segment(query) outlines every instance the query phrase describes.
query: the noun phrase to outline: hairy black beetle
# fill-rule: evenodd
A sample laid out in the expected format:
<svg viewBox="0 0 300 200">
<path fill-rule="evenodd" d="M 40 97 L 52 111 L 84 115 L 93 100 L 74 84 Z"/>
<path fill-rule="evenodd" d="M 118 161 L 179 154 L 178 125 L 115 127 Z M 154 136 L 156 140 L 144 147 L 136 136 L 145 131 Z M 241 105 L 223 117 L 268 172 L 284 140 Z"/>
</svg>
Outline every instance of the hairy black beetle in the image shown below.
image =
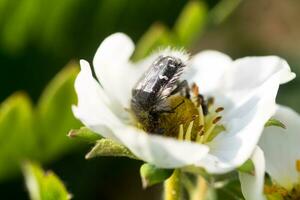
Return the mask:
<svg viewBox="0 0 300 200">
<path fill-rule="evenodd" d="M 173 112 L 180 104 L 174 108 L 171 108 L 166 99 L 174 94 L 178 92 L 183 88 L 188 88 L 188 85 L 186 81 L 179 82 L 179 80 L 186 66 L 181 59 L 171 56 L 159 56 L 152 64 L 148 70 L 144 75 L 138 82 L 135 87 L 132 91 L 131 108 L 137 119 L 142 125 L 146 131 L 152 133 L 161 134 L 162 130 L 161 131 L 158 125 L 159 115 L 163 113 Z"/>
</svg>

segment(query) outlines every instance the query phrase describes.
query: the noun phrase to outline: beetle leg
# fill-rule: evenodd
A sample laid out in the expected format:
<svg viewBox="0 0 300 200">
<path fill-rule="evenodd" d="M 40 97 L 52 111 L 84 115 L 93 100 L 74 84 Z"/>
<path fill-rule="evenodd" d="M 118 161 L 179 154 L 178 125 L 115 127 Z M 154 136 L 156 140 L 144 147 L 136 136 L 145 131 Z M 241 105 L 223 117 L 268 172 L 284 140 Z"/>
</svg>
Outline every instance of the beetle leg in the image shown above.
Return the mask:
<svg viewBox="0 0 300 200">
<path fill-rule="evenodd" d="M 174 107 L 173 108 L 171 107 L 160 107 L 160 109 L 158 105 L 158 108 L 156 109 L 156 113 L 160 114 L 167 113 L 175 113 L 175 110 L 185 102 L 183 99 L 181 102 Z"/>
<path fill-rule="evenodd" d="M 183 81 L 178 83 L 176 88 L 174 89 L 170 95 L 173 95 L 179 92 L 180 92 L 181 95 L 187 97 L 185 98 L 190 98 L 190 90 L 187 80 L 185 80 Z"/>
</svg>

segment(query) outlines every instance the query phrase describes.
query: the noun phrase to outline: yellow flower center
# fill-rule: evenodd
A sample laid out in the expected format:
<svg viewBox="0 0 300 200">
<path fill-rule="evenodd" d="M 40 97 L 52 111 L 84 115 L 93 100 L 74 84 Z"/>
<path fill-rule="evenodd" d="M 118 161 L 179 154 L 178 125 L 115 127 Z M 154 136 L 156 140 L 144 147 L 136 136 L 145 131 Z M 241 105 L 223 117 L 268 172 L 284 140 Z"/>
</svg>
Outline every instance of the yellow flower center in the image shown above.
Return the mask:
<svg viewBox="0 0 300 200">
<path fill-rule="evenodd" d="M 154 121 L 149 118 L 149 113 L 142 110 L 139 114 L 143 120 L 139 121 L 135 114 L 129 109 L 126 110 L 132 114 L 133 124 L 147 132 L 151 133 L 148 128 L 150 127 L 158 132 L 153 132 L 153 134 L 161 134 L 168 137 L 176 138 L 179 140 L 184 140 L 197 142 L 203 144 L 212 141 L 217 135 L 225 130 L 225 126 L 220 123 L 222 118 L 221 114 L 224 109 L 223 107 L 217 107 L 213 104 L 215 99 L 211 98 L 204 100 L 203 96 L 199 93 L 197 85 L 193 84 L 184 95 L 178 94 L 169 96 L 166 100 L 167 105 L 173 108 L 171 111 L 158 114 L 158 119 Z"/>
<path fill-rule="evenodd" d="M 185 140 L 192 141 L 200 143 L 205 143 L 209 142 L 215 138 L 218 134 L 225 130 L 225 128 L 220 122 L 222 118 L 220 114 L 225 109 L 221 107 L 216 107 L 214 104 L 214 100 L 211 98 L 207 100 L 207 111 L 203 109 L 202 103 L 203 99 L 198 98 L 200 97 L 197 86 L 194 85 L 192 89 L 191 98 L 189 99 L 183 96 L 177 95 L 171 97 L 170 96 L 168 100 L 171 107 L 174 107 L 182 102 L 183 102 L 173 113 L 161 114 L 159 121 L 159 127 L 164 130 L 164 135 L 176 138 L 180 140 Z"/>
<path fill-rule="evenodd" d="M 264 190 L 264 192 L 268 200 L 300 200 L 300 185 L 297 185 L 293 187 L 290 191 L 280 186 L 273 184 L 271 185 L 265 185 Z"/>
</svg>

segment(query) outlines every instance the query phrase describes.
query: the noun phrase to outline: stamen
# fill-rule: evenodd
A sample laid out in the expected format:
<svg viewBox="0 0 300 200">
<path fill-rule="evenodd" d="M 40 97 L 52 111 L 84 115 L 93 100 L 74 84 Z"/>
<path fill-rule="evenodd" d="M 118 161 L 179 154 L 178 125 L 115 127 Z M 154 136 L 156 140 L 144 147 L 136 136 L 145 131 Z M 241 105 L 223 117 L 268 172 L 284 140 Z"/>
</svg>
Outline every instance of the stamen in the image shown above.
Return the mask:
<svg viewBox="0 0 300 200">
<path fill-rule="evenodd" d="M 184 133 L 183 124 L 180 124 L 179 129 L 178 140 L 183 140 L 184 138 Z"/>
<path fill-rule="evenodd" d="M 196 107 L 200 107 L 202 102 L 201 95 L 197 95 L 199 96 L 193 96 L 193 101 Z"/>
<path fill-rule="evenodd" d="M 195 96 L 198 96 L 199 94 L 199 88 L 194 82 L 192 86 L 192 91 Z"/>
<path fill-rule="evenodd" d="M 205 143 L 205 135 L 202 135 L 200 139 L 200 141 L 202 144 Z"/>
<path fill-rule="evenodd" d="M 212 131 L 210 133 L 206 140 L 206 142 L 209 142 L 213 140 L 217 135 L 223 131 L 224 131 L 226 130 L 224 126 L 222 125 L 216 125 Z"/>
<path fill-rule="evenodd" d="M 194 82 L 191 89 L 191 90 L 193 94 L 193 100 L 196 106 L 197 107 L 201 106 L 202 102 L 203 102 L 203 98 L 201 94 L 200 96 L 199 89 L 199 88 Z"/>
<path fill-rule="evenodd" d="M 199 108 L 199 124 L 203 126 L 204 126 L 205 120 L 203 110 L 201 105 Z"/>
<path fill-rule="evenodd" d="M 200 125 L 199 128 L 199 133 L 204 131 L 204 125 Z"/>
<path fill-rule="evenodd" d="M 187 131 L 185 136 L 185 140 L 191 141 L 191 137 L 192 133 L 191 135 L 193 126 L 194 121 L 190 122 L 190 123 L 187 129 Z"/>
<path fill-rule="evenodd" d="M 204 141 L 208 141 L 208 137 L 209 138 L 211 133 L 212 133 L 216 126 L 216 125 L 214 122 L 205 133 L 204 136 Z"/>
<path fill-rule="evenodd" d="M 202 131 L 203 133 L 200 133 L 202 135 L 197 135 L 197 137 L 196 142 L 201 143 L 203 144 L 204 142 L 204 135 L 202 134 L 204 134 L 204 131 Z"/>
<path fill-rule="evenodd" d="M 223 107 L 219 107 L 214 111 L 217 113 L 221 112 L 225 109 Z"/>
<path fill-rule="evenodd" d="M 217 124 L 222 118 L 221 116 L 217 116 L 212 122 L 213 124 Z"/>
<path fill-rule="evenodd" d="M 299 173 L 300 171 L 300 160 L 296 160 L 296 169 Z"/>
<path fill-rule="evenodd" d="M 212 105 L 213 105 L 215 100 L 213 99 L 215 98 L 211 97 L 207 100 L 208 102 L 207 103 L 209 109 Z"/>
<path fill-rule="evenodd" d="M 200 142 L 201 138 L 201 136 L 202 138 L 205 132 L 204 129 L 204 125 L 200 125 L 199 128 L 199 132 L 197 134 L 196 138 L 196 142 Z"/>
</svg>

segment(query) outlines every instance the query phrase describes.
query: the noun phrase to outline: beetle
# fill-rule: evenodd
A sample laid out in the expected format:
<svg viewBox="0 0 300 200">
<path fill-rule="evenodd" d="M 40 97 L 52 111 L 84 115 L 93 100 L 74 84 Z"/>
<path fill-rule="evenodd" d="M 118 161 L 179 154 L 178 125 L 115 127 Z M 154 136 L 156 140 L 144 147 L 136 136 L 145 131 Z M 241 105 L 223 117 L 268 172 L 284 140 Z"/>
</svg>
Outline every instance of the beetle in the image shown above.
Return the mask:
<svg viewBox="0 0 300 200">
<path fill-rule="evenodd" d="M 183 102 L 172 108 L 168 103 L 167 98 L 179 92 L 184 88 L 188 91 L 188 86 L 187 81 L 179 81 L 180 78 L 186 67 L 186 65 L 181 59 L 171 56 L 159 56 L 151 65 L 144 75 L 137 83 L 133 90 L 132 89 L 131 107 L 132 110 L 139 123 L 145 128 L 147 132 L 158 134 L 161 134 L 163 130 L 159 129 L 159 116 L 163 113 L 169 113 L 174 112 L 175 109 L 183 103 Z"/>
</svg>

